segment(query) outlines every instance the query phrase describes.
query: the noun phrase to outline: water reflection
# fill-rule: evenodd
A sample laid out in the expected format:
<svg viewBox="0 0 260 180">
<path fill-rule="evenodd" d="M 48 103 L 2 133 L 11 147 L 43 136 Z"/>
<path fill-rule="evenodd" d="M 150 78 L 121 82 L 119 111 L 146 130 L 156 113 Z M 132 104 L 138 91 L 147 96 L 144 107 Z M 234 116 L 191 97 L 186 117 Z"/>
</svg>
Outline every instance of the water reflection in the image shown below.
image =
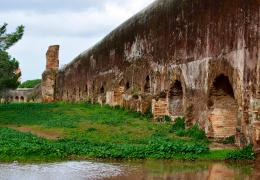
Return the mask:
<svg viewBox="0 0 260 180">
<path fill-rule="evenodd" d="M 146 161 L 139 166 L 138 171 L 139 171 L 126 176 L 122 175 L 117 177 L 107 178 L 108 179 L 116 180 L 119 179 L 127 179 L 131 180 L 134 179 L 138 180 L 140 179 L 155 180 L 159 179 L 168 180 L 172 179 L 177 180 L 252 180 L 260 180 L 260 175 L 259 177 L 260 169 L 260 164 L 256 163 L 256 164 L 236 163 L 232 163 L 216 162 L 217 163 L 209 162 L 184 162 L 162 161 Z"/>
<path fill-rule="evenodd" d="M 106 162 L 69 162 L 45 164 L 15 164 L 17 163 L 9 164 L 0 164 L 0 179 L 7 180 L 46 180 L 66 180 L 97 179 L 108 179 L 115 180 L 120 179 L 139 180 L 143 179 L 152 180 L 162 179 L 169 180 L 167 179 L 182 180 L 223 180 L 260 180 L 260 163 L 250 164 L 242 163 L 244 164 L 216 162 L 215 163 L 209 162 L 184 162 L 168 161 L 150 160 L 148 161 Z"/>
<path fill-rule="evenodd" d="M 101 179 L 107 177 L 117 176 L 123 173 L 121 167 L 106 163 L 84 162 L 66 162 L 64 163 L 38 164 L 33 164 L 29 165 L 25 164 L 0 164 L 0 179 L 3 180 L 67 180 L 96 179 Z"/>
</svg>

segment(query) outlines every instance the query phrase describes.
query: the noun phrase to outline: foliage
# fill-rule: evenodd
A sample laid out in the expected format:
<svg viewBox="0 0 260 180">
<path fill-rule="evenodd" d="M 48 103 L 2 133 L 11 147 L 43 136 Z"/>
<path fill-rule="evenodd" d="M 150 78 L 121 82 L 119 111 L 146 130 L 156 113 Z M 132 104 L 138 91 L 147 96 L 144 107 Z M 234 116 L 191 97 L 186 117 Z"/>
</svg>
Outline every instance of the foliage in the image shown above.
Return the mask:
<svg viewBox="0 0 260 180">
<path fill-rule="evenodd" d="M 234 144 L 235 142 L 235 136 L 232 136 L 228 137 L 224 139 L 221 141 L 220 142 L 220 143 L 227 144 Z"/>
<path fill-rule="evenodd" d="M 6 33 L 7 24 L 5 23 L 4 25 L 0 26 L 0 91 L 3 91 L 4 89 L 11 88 L 16 88 L 19 84 L 18 80 L 21 75 L 20 73 L 15 73 L 19 66 L 19 63 L 6 52 L 7 48 L 8 49 L 22 38 L 24 31 L 24 26 L 21 26 L 17 27 L 16 31 L 10 34 Z"/>
<path fill-rule="evenodd" d="M 253 146 L 251 145 L 249 145 L 245 147 L 240 150 L 235 150 L 231 152 L 228 155 L 227 153 L 226 159 L 229 160 L 254 160 L 256 157 L 256 155 L 253 150 Z"/>
<path fill-rule="evenodd" d="M 150 106 L 148 106 L 145 113 L 143 114 L 148 118 L 153 118 L 152 108 L 151 104 Z"/>
<path fill-rule="evenodd" d="M 164 117 L 163 115 L 163 120 L 166 122 L 171 122 L 172 120 L 170 116 L 165 115 Z"/>
<path fill-rule="evenodd" d="M 4 51 L 8 49 L 16 43 L 22 38 L 24 31 L 24 26 L 21 26 L 23 25 L 17 27 L 15 32 L 14 32 L 10 34 L 6 33 L 7 27 L 7 25 L 9 24 L 5 23 L 1 26 L 0 27 L 0 50 L 3 51 Z"/>
<path fill-rule="evenodd" d="M 36 79 L 34 80 L 30 80 L 23 82 L 20 86 L 19 84 L 19 88 L 33 88 L 41 83 L 41 79 Z"/>
<path fill-rule="evenodd" d="M 172 126 L 170 130 L 171 133 L 176 132 L 180 130 L 185 130 L 185 122 L 184 118 L 179 117 L 175 119 L 175 122 Z"/>
<path fill-rule="evenodd" d="M 146 158 L 174 158 L 174 155 L 180 154 L 189 156 L 204 153 L 209 151 L 208 147 L 204 145 L 197 143 L 185 143 L 178 141 L 162 140 L 164 139 L 156 140 L 152 140 L 146 145 L 122 144 L 116 144 L 108 142 L 104 143 L 94 143 L 87 141 L 78 141 L 67 139 L 63 139 L 55 141 L 52 141 L 37 137 L 29 133 L 23 133 L 13 130 L 5 128 L 0 128 L 0 158 L 4 159 L 8 157 L 11 159 L 19 157 L 38 156 L 47 158 L 62 159 L 67 159 L 71 156 L 96 157 L 94 158 L 137 158 L 141 159 Z"/>
<path fill-rule="evenodd" d="M 195 124 L 194 126 L 186 130 L 178 130 L 176 133 L 176 135 L 181 136 L 185 136 L 193 138 L 199 140 L 207 140 L 207 138 L 205 132 L 201 129 L 199 128 L 198 124 Z"/>
<path fill-rule="evenodd" d="M 156 118 L 156 121 L 159 122 L 171 122 L 172 120 L 170 116 L 166 115 L 162 116 L 160 116 Z"/>
<path fill-rule="evenodd" d="M 20 73 L 16 74 L 15 72 L 18 68 L 19 67 L 19 63 L 14 59 L 12 59 L 10 55 L 7 52 L 0 50 L 0 91 L 1 91 L 7 88 L 16 88 L 19 84 L 18 80 L 21 74 Z"/>
</svg>

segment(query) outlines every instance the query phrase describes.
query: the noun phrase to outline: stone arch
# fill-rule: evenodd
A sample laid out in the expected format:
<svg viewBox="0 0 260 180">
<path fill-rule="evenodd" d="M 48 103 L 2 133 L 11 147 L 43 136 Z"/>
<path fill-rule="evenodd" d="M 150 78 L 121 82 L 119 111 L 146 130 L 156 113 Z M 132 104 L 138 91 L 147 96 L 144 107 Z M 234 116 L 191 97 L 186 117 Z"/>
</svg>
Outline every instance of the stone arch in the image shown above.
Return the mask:
<svg viewBox="0 0 260 180">
<path fill-rule="evenodd" d="M 76 88 L 73 88 L 73 95 L 76 96 Z"/>
<path fill-rule="evenodd" d="M 145 80 L 144 87 L 144 92 L 146 93 L 150 93 L 151 92 L 150 79 L 151 79 L 149 75 L 147 75 Z"/>
<path fill-rule="evenodd" d="M 219 74 L 214 80 L 210 87 L 209 92 L 208 104 L 207 105 L 209 109 L 209 117 L 208 115 L 210 125 L 208 133 L 209 138 L 210 137 L 217 138 L 223 138 L 236 135 L 236 131 L 238 114 L 238 104 L 236 98 L 235 100 L 235 95 L 233 87 L 229 78 L 229 77 L 223 74 Z"/>
<path fill-rule="evenodd" d="M 96 81 L 94 79 L 92 82 L 92 94 L 94 95 L 95 94 L 96 86 Z"/>
<path fill-rule="evenodd" d="M 24 96 L 21 96 L 20 99 L 21 102 L 24 102 L 25 100 Z"/>
<path fill-rule="evenodd" d="M 125 85 L 125 90 L 131 89 L 130 88 L 130 82 L 128 80 Z"/>
<path fill-rule="evenodd" d="M 78 97 L 80 101 L 81 98 L 81 88 L 79 86 L 78 91 Z"/>
<path fill-rule="evenodd" d="M 19 97 L 17 96 L 15 96 L 15 101 L 18 102 L 19 101 Z"/>
<path fill-rule="evenodd" d="M 105 89 L 103 85 L 102 85 L 100 89 L 100 94 L 104 94 L 105 93 Z"/>
<path fill-rule="evenodd" d="M 182 85 L 181 81 L 177 80 L 175 80 L 173 84 L 171 86 L 169 91 L 168 98 L 169 114 L 172 116 L 183 116 L 183 100 L 184 94 Z"/>
<path fill-rule="evenodd" d="M 88 93 L 88 84 L 86 84 L 85 87 L 85 93 Z"/>
</svg>

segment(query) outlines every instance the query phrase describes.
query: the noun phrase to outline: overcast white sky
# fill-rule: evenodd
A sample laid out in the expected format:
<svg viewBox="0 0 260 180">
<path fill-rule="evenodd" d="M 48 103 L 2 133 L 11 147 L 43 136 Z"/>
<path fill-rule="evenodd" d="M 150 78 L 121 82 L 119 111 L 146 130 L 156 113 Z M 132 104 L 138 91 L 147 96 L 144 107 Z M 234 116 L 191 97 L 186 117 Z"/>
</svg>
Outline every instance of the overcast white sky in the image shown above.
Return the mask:
<svg viewBox="0 0 260 180">
<path fill-rule="evenodd" d="M 19 61 L 22 72 L 22 81 L 32 79 L 41 78 L 41 75 L 45 68 L 45 54 L 49 45 L 60 44 L 60 66 L 68 63 L 79 54 L 93 45 L 100 40 L 107 34 L 123 22 L 153 2 L 155 0 L 0 0 L 0 22 L 1 26 L 4 22 L 8 23 L 8 32 L 14 31 L 17 26 L 22 24 L 26 27 L 23 39 L 9 50 L 10 54 Z"/>
</svg>

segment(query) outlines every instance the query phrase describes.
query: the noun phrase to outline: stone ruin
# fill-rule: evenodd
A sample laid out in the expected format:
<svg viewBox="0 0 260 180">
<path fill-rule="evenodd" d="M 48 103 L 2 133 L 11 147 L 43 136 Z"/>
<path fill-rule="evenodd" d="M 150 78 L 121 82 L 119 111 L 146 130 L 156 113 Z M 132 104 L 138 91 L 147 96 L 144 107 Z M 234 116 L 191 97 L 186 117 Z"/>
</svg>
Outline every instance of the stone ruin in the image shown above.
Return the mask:
<svg viewBox="0 0 260 180">
<path fill-rule="evenodd" d="M 50 46 L 46 54 L 46 69 L 43 74 L 42 77 L 42 81 L 41 85 L 42 93 L 41 92 L 43 102 L 53 102 L 55 99 L 54 95 L 55 91 L 55 86 L 56 76 L 58 71 L 59 65 L 59 45 L 53 45 L 55 46 Z"/>
<path fill-rule="evenodd" d="M 204 129 L 209 137 L 219 139 L 231 136 L 236 136 L 236 143 L 240 146 L 250 143 L 254 143 L 256 149 L 260 149 L 260 42 L 259 38 L 260 32 L 260 0 L 194 0 L 190 1 L 178 0 L 157 0 L 148 7 L 118 27 L 92 48 L 79 55 L 69 64 L 65 68 L 58 70 L 58 46 L 51 46 L 47 53 L 47 68 L 43 75 L 42 96 L 44 102 L 59 101 L 68 101 L 72 102 L 87 101 L 96 102 L 113 106 L 120 106 L 137 111 L 144 112 L 151 111 L 156 119 L 166 115 L 173 118 L 181 116 L 185 117 L 187 126 L 197 123 Z"/>
</svg>

